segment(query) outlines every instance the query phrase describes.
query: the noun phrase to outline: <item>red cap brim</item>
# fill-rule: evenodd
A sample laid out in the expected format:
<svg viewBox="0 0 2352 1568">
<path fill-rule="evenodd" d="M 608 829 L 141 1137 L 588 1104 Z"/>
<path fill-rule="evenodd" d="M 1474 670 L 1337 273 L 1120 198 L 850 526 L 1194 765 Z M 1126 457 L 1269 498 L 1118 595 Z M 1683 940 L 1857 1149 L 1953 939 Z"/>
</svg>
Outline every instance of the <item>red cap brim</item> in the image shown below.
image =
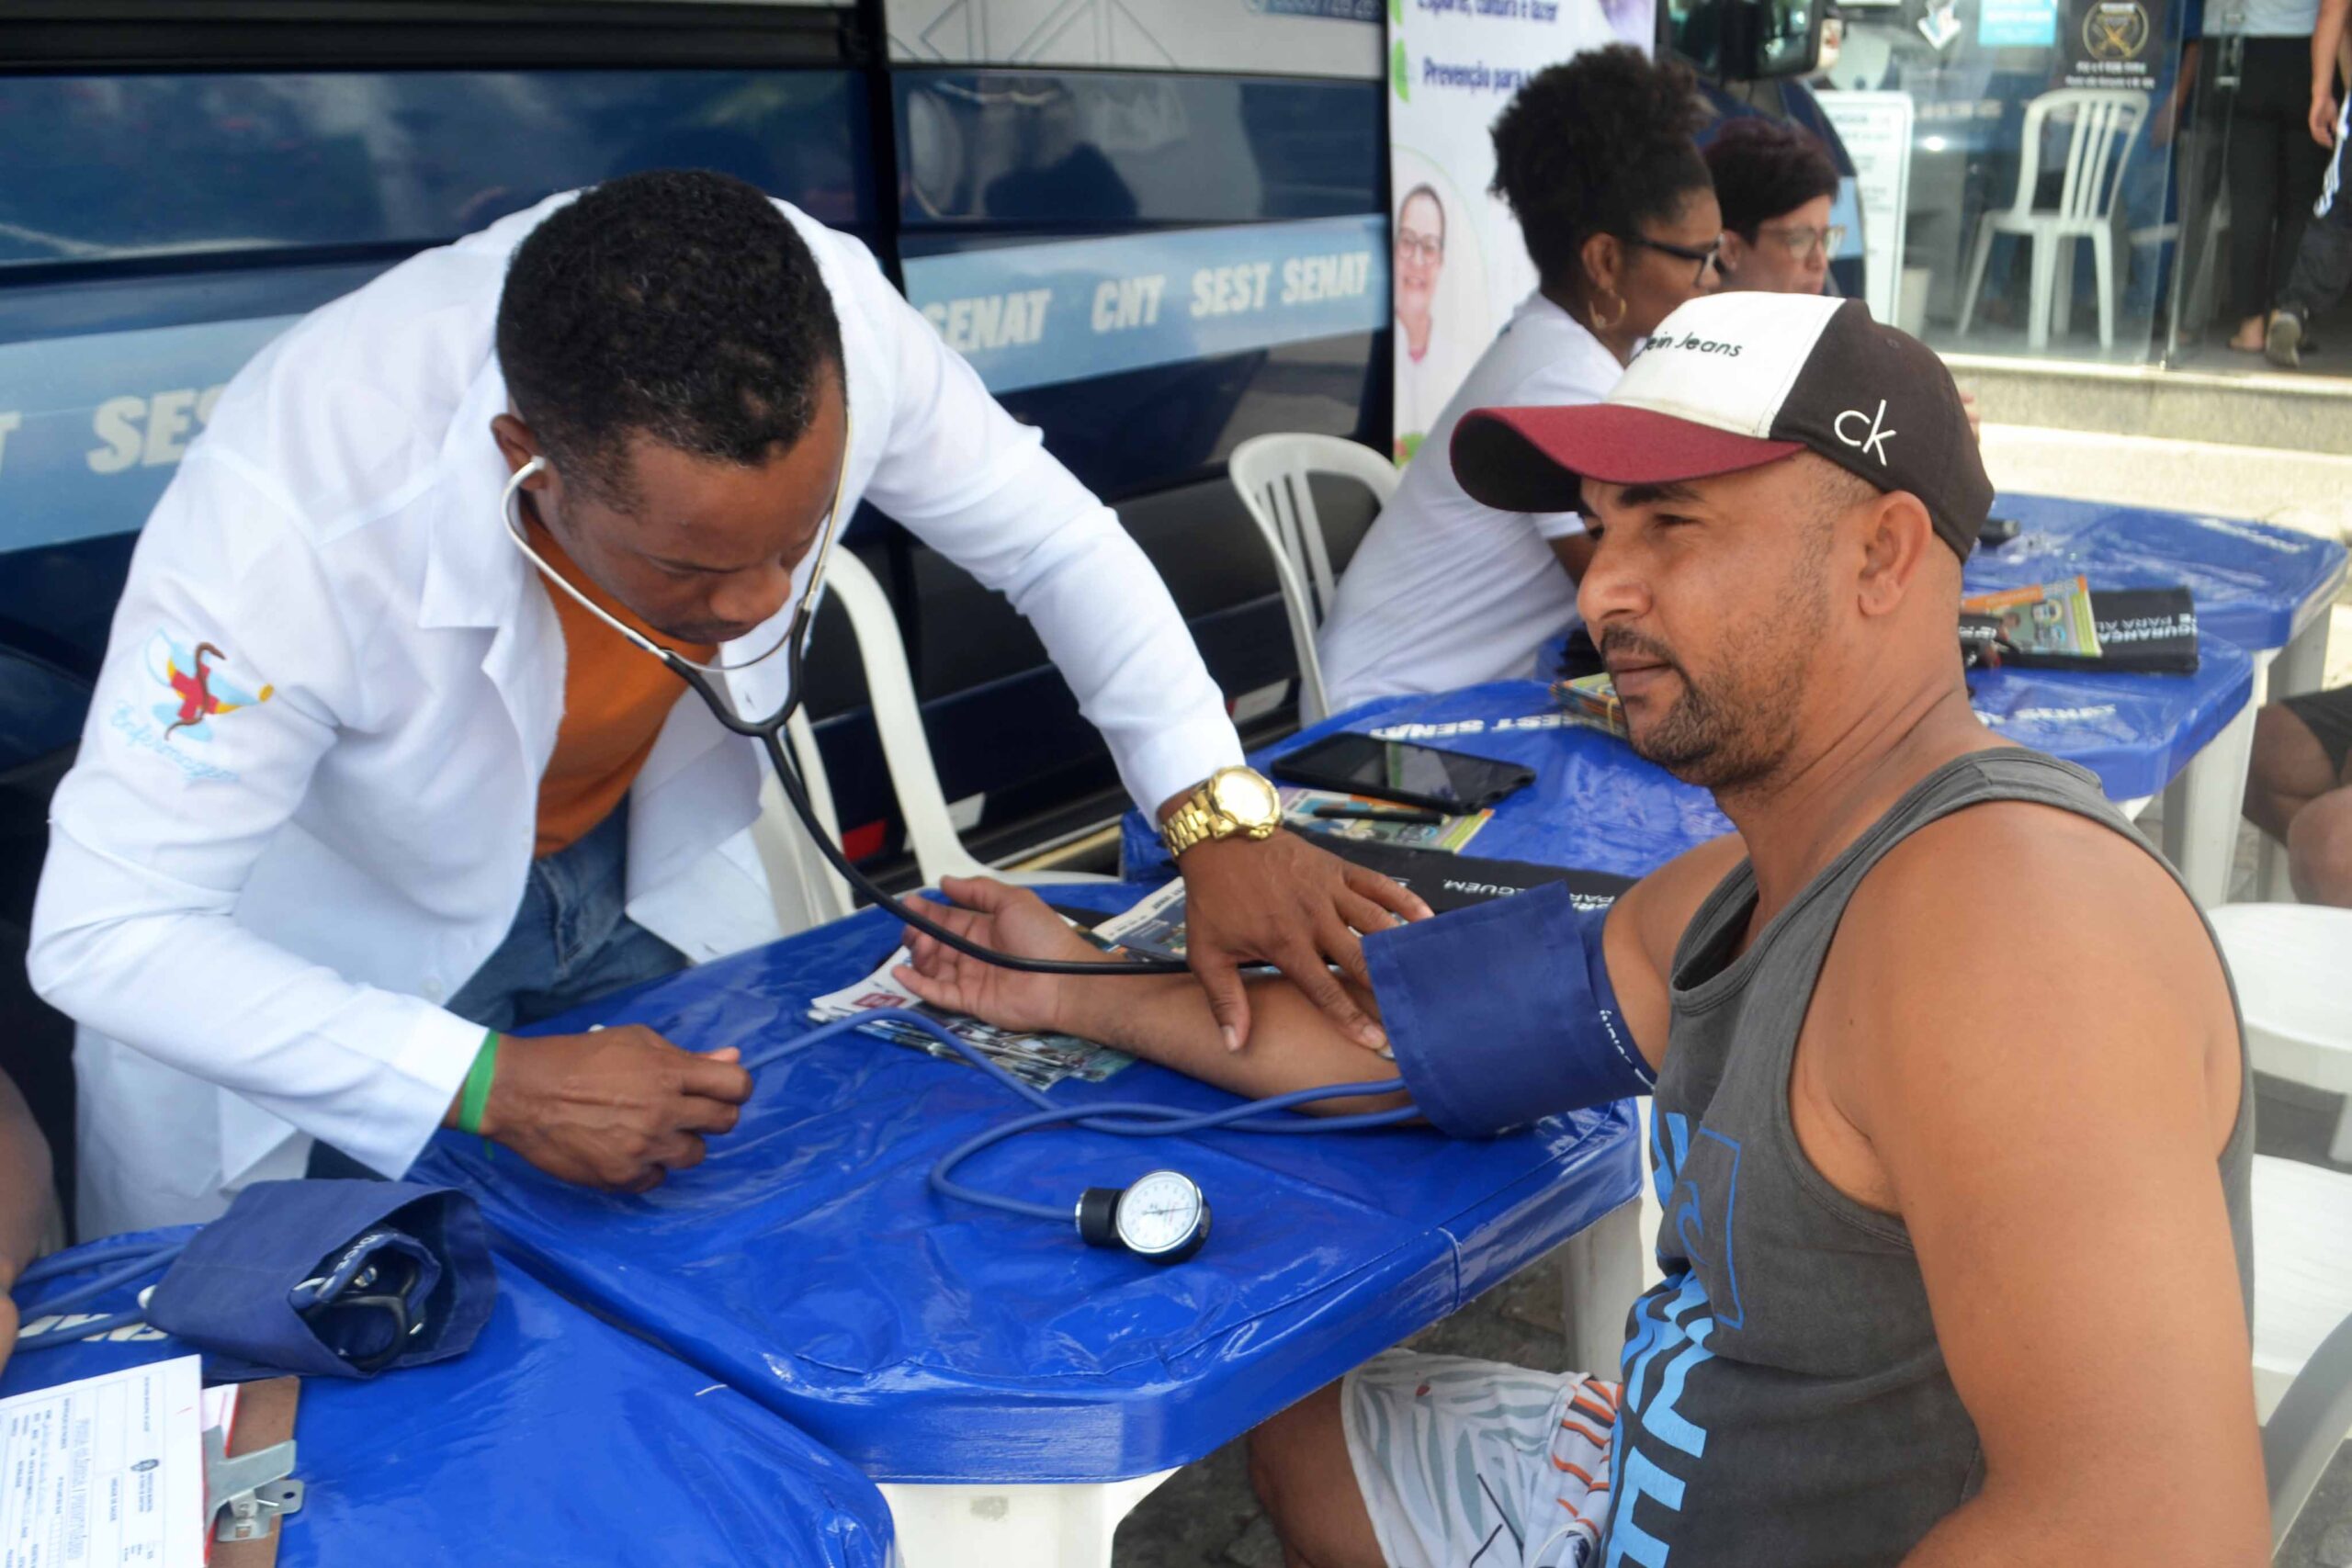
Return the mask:
<svg viewBox="0 0 2352 1568">
<path fill-rule="evenodd" d="M 1449 453 L 1458 480 L 1469 495 L 1485 505 L 1519 513 L 1567 513 L 1581 509 L 1581 481 L 1589 479 L 1618 484 L 1657 484 L 1706 478 L 1761 466 L 1801 451 L 1804 444 L 1741 435 L 1638 407 L 1601 404 L 1490 408 L 1471 411 L 1458 422 Z"/>
</svg>

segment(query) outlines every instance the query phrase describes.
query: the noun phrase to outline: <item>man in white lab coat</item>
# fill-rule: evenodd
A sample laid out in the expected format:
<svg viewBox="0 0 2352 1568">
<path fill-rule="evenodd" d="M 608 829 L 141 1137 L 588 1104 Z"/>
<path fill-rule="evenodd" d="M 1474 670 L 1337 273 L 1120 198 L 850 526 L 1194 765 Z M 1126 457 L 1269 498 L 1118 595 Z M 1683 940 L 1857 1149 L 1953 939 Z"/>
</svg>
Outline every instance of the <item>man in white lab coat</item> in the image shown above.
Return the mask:
<svg viewBox="0 0 2352 1568">
<path fill-rule="evenodd" d="M 640 1191 L 698 1158 L 751 1089 L 731 1052 L 695 1055 L 640 1028 L 528 1040 L 503 1032 L 609 989 L 773 936 L 773 908 L 745 831 L 756 815 L 762 764 L 754 743 L 728 733 L 663 666 L 538 575 L 510 537 L 502 492 L 529 465 L 513 516 L 550 568 L 603 610 L 693 659 L 740 664 L 778 640 L 824 532 L 868 499 L 1021 608 L 1109 744 L 1131 795 L 1182 824 L 1195 958 L 1238 1043 L 1249 1023 L 1237 963 L 1264 957 L 1318 989 L 1367 1044 L 1379 1037 L 1334 985 L 1326 960 L 1362 972 L 1354 931 L 1423 911 L 1410 896 L 1279 834 L 1260 841 L 1210 806 L 1206 778 L 1240 761 L 1237 737 L 1167 591 L 1112 514 L 1001 409 L 854 242 L 723 175 L 657 172 L 553 200 L 408 263 L 300 321 L 232 379 L 140 540 L 77 763 L 58 792 L 29 962 L 37 988 L 76 1021 L 84 1234 L 208 1218 L 249 1181 L 358 1168 L 397 1176 L 442 1124 L 476 1129 L 564 1179 Z M 741 712 L 773 712 L 788 681 L 780 657 L 727 678 Z"/>
</svg>

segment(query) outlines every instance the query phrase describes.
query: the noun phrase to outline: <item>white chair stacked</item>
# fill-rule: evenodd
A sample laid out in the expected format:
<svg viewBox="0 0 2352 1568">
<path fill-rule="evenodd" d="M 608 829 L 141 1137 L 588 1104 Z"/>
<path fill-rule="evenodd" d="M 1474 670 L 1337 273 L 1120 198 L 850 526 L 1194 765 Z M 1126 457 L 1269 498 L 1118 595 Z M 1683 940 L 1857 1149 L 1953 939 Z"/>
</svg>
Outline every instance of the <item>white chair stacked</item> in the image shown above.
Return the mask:
<svg viewBox="0 0 2352 1568">
<path fill-rule="evenodd" d="M 2239 904 L 2210 912 L 2235 982 L 2254 1066 L 2266 1074 L 2335 1094 L 2352 1096 L 2352 910 L 2296 904 Z M 2328 1156 L 2337 1162 L 2352 1163 L 2352 1098 L 2339 1110 Z"/>
<path fill-rule="evenodd" d="M 1398 485 L 1397 470 L 1385 457 L 1351 440 L 1323 434 L 1282 434 L 1252 437 L 1235 449 L 1228 465 L 1229 477 L 1269 547 L 1284 596 L 1300 677 L 1299 720 L 1303 726 L 1317 722 L 1329 713 L 1316 649 L 1317 632 L 1333 600 L 1337 585 L 1309 480 L 1316 473 L 1343 477 L 1363 484 L 1385 508 Z"/>
<path fill-rule="evenodd" d="M 2002 233 L 2019 235 L 2030 248 L 2028 345 L 2036 350 L 2047 347 L 2053 318 L 2063 326 L 2070 304 L 2074 243 L 2085 239 L 2092 244 L 2098 298 L 2101 347 L 2113 347 L 2116 295 L 2112 228 L 2125 152 L 2148 108 L 2144 92 L 2087 88 L 2050 91 L 2030 101 L 2025 113 L 2018 184 L 2008 210 L 1985 213 L 1979 227 L 1957 333 L 1964 337 L 1970 329 L 1994 240 Z M 2047 121 L 2072 125 L 2059 197 L 2054 209 L 2040 209 L 2036 200 Z"/>
</svg>

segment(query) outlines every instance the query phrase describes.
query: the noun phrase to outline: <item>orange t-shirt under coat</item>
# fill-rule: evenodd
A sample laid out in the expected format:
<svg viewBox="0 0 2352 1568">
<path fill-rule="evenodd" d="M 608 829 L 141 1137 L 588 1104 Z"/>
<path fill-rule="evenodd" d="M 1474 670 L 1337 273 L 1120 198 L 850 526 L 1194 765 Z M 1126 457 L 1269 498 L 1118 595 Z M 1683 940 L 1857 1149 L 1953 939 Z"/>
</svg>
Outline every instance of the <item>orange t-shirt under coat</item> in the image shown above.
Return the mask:
<svg viewBox="0 0 2352 1568">
<path fill-rule="evenodd" d="M 686 689 L 667 667 L 619 635 L 554 584 L 543 584 L 561 626 L 566 650 L 563 709 L 554 749 L 540 784 L 534 857 L 545 859 L 584 838 L 618 807 L 651 750 L 672 707 Z M 534 519 L 528 525 L 529 541 L 552 569 L 623 624 L 659 642 L 665 639 L 581 573 L 550 534 Z M 671 646 L 690 660 L 707 663 L 715 650 L 707 646 Z"/>
</svg>

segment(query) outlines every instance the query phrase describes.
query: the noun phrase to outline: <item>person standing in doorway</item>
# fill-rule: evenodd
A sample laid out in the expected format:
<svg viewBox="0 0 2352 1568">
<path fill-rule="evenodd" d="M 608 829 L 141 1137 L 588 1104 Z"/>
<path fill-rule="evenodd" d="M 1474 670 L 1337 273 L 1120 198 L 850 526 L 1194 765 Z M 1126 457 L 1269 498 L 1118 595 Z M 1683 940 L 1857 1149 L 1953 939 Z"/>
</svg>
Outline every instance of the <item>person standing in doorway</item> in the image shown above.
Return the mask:
<svg viewBox="0 0 2352 1568">
<path fill-rule="evenodd" d="M 2308 132 L 2310 41 L 2318 24 L 2318 0 L 2215 0 L 2207 10 L 2202 60 L 2215 74 L 2208 88 L 2234 74 L 2235 91 L 2200 94 L 2219 125 L 2223 176 L 2232 209 L 2228 244 L 2228 317 L 2236 326 L 2227 344 L 2233 352 L 2264 353 L 2271 309 L 2280 299 L 2320 186 L 2327 159 Z"/>
<path fill-rule="evenodd" d="M 2288 283 L 2269 323 L 2265 346 L 2267 358 L 2285 368 L 2300 367 L 2301 354 L 2308 346 L 2311 320 L 2341 300 L 2352 280 L 2352 205 L 2345 189 L 2345 143 L 2351 130 L 2352 90 L 2339 102 L 2335 89 L 2339 70 L 2352 86 L 2352 68 L 2346 68 L 2346 18 L 2352 0 L 2323 0 L 2311 43 L 2311 89 L 2307 130 L 2315 144 L 2329 150 L 2329 159 L 2312 221 L 2304 230 Z"/>
</svg>

